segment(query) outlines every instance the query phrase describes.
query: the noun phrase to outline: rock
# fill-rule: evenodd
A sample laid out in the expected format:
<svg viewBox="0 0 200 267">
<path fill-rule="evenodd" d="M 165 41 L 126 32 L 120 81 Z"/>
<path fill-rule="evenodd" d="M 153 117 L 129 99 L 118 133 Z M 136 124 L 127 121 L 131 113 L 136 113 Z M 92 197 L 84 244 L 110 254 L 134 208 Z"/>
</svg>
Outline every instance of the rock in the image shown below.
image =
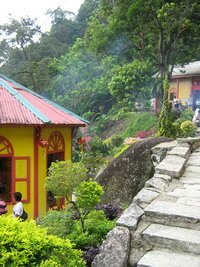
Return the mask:
<svg viewBox="0 0 200 267">
<path fill-rule="evenodd" d="M 170 182 L 159 178 L 154 177 L 150 179 L 145 183 L 145 187 L 150 188 L 148 187 L 153 188 L 155 188 L 161 191 L 165 189 L 168 185 L 169 183 Z"/>
<path fill-rule="evenodd" d="M 146 205 L 151 203 L 155 198 L 159 196 L 159 193 L 151 191 L 152 190 L 145 189 L 143 189 L 134 197 L 133 202 L 140 206 L 142 208 L 146 207 Z"/>
<path fill-rule="evenodd" d="M 139 221 L 140 217 L 143 215 L 144 211 L 144 210 L 139 207 L 139 206 L 134 203 L 132 203 L 123 213 L 117 221 L 116 224 L 119 226 L 123 226 L 127 227 L 131 230 L 135 230 Z"/>
<path fill-rule="evenodd" d="M 197 149 L 200 145 L 200 137 L 194 137 L 192 138 L 178 138 L 177 140 L 178 144 L 182 145 L 180 146 L 185 145 L 189 145 L 191 149 L 192 150 Z"/>
<path fill-rule="evenodd" d="M 191 206 L 196 206 L 197 208 L 197 205 L 200 209 L 200 198 L 191 198 L 193 199 L 185 197 L 182 197 L 178 199 L 177 202 L 178 203 Z"/>
<path fill-rule="evenodd" d="M 158 144 L 164 142 L 171 141 L 171 139 L 163 138 L 149 138 L 136 143 L 132 145 L 118 157 L 114 160 L 108 166 L 95 180 L 101 184 L 104 188 L 105 194 L 102 199 L 102 203 L 107 203 L 111 202 L 114 203 L 127 204 L 131 204 L 134 196 L 144 187 L 146 181 L 152 177 L 154 173 L 154 168 L 153 164 L 151 160 L 151 149 Z"/>
<path fill-rule="evenodd" d="M 128 259 L 130 247 L 130 232 L 128 228 L 117 226 L 119 227 L 116 227 L 108 233 L 106 240 L 103 242 L 101 247 L 100 248 L 100 252 L 94 259 L 92 263 L 92 267 L 126 267 Z"/>
<path fill-rule="evenodd" d="M 166 156 L 167 152 L 173 149 L 177 144 L 177 142 L 176 141 L 172 141 L 170 142 L 165 142 L 157 145 L 151 149 L 151 155 L 152 153 L 151 158 L 152 160 L 155 164 L 156 167 L 156 164 L 160 163 Z"/>
<path fill-rule="evenodd" d="M 168 175 L 164 174 L 155 173 L 153 177 L 162 179 L 169 182 L 172 180 L 172 177 Z"/>
<path fill-rule="evenodd" d="M 188 190 L 193 190 L 191 191 L 196 190 L 200 190 L 200 184 L 194 184 L 196 185 L 190 184 L 183 184 L 183 187 Z"/>
</svg>

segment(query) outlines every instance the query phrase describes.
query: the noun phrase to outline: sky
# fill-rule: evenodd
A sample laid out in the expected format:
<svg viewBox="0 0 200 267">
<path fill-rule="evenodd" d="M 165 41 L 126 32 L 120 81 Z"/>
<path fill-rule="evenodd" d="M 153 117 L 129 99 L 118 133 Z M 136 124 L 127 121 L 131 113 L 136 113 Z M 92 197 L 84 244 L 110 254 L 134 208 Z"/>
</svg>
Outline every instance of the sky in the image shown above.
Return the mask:
<svg viewBox="0 0 200 267">
<path fill-rule="evenodd" d="M 4 0 L 0 0 L 2 1 L 0 9 L 0 24 L 8 23 L 9 14 L 11 14 L 15 19 L 19 20 L 20 18 L 28 16 L 33 19 L 37 17 L 37 23 L 41 26 L 43 31 L 47 31 L 50 27 L 50 23 L 51 19 L 50 20 L 50 15 L 45 15 L 46 11 L 49 9 L 54 10 L 59 7 L 63 10 L 71 11 L 77 14 L 79 8 L 84 1 L 85 0 Z"/>
</svg>

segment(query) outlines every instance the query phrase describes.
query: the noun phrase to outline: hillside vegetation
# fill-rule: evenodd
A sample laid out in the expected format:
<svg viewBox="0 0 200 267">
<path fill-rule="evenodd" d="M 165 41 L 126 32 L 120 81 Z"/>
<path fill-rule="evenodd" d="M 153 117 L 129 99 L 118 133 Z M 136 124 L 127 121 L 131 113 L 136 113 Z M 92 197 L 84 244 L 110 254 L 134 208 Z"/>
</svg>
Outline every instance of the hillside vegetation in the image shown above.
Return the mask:
<svg viewBox="0 0 200 267">
<path fill-rule="evenodd" d="M 51 29 L 47 32 L 41 32 L 41 28 L 35 19 L 27 17 L 17 20 L 11 16 L 8 22 L 0 26 L 0 34 L 2 38 L 0 45 L 0 72 L 35 91 L 49 98 L 85 118 L 95 118 L 100 117 L 100 129 L 104 123 L 104 117 L 114 109 L 119 110 L 134 111 L 137 105 L 144 109 L 149 108 L 151 97 L 157 97 L 160 109 L 162 105 L 164 93 L 164 79 L 170 80 L 172 71 L 176 64 L 182 64 L 199 59 L 199 26 L 200 4 L 192 0 L 173 2 L 147 0 L 143 1 L 121 0 L 110 1 L 100 0 L 85 0 L 76 16 L 70 12 L 59 8 L 47 11 L 51 20 Z"/>
</svg>

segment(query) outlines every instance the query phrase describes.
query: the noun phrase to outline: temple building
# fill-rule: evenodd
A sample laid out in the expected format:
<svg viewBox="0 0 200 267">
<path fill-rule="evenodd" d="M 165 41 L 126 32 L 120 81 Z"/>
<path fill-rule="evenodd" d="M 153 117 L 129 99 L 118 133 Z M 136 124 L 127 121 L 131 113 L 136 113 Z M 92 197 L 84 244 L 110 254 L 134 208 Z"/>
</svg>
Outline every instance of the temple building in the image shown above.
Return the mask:
<svg viewBox="0 0 200 267">
<path fill-rule="evenodd" d="M 59 160 L 70 160 L 72 157 L 72 142 L 73 130 L 78 127 L 86 127 L 87 121 L 82 118 L 36 93 L 30 90 L 16 82 L 0 74 L 0 185 L 2 193 L 1 198 L 5 199 L 8 205 L 8 213 L 11 213 L 14 201 L 13 196 L 14 192 L 18 191 L 22 193 L 24 206 L 30 218 L 36 218 L 46 212 L 53 204 L 53 197 L 51 193 L 46 191 L 45 186 L 45 179 L 47 175 L 47 171 L 52 162 Z"/>
</svg>

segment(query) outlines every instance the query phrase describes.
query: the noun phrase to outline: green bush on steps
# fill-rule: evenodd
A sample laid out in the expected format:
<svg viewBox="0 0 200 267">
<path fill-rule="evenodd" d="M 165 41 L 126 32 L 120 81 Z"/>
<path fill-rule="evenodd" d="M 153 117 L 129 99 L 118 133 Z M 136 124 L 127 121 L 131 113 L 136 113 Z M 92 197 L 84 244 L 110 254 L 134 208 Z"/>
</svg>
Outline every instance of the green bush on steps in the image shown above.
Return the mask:
<svg viewBox="0 0 200 267">
<path fill-rule="evenodd" d="M 183 134 L 183 137 L 191 137 L 195 136 L 196 129 L 196 125 L 194 125 L 194 123 L 188 120 L 187 120 L 183 122 L 182 122 L 180 126 L 181 129 Z"/>
</svg>

